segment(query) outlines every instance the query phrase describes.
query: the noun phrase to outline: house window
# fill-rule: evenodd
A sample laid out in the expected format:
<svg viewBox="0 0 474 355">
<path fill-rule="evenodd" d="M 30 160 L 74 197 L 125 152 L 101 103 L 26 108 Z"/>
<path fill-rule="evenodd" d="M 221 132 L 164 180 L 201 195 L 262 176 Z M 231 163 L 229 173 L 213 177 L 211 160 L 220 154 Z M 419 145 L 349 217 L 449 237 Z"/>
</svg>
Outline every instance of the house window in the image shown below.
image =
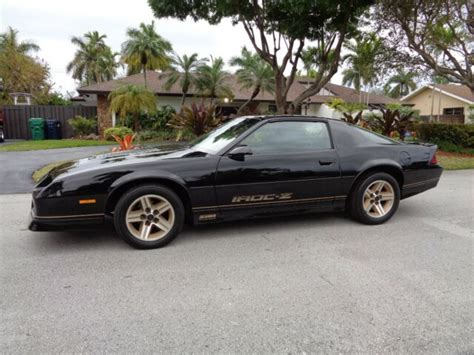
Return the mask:
<svg viewBox="0 0 474 355">
<path fill-rule="evenodd" d="M 274 104 L 269 104 L 268 107 L 268 112 L 275 113 L 277 112 L 277 106 Z"/>
<path fill-rule="evenodd" d="M 463 112 L 464 108 L 462 107 L 457 107 L 455 108 L 446 108 L 443 110 L 443 114 L 446 115 L 463 115 Z"/>
</svg>

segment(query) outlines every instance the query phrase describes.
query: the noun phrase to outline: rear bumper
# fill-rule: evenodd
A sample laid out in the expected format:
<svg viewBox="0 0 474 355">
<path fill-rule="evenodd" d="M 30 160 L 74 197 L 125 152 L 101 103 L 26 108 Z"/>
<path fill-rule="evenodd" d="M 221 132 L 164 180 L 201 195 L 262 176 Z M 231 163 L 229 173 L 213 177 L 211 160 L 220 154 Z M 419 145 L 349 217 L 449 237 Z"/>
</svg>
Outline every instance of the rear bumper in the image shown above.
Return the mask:
<svg viewBox="0 0 474 355">
<path fill-rule="evenodd" d="M 78 215 L 64 216 L 36 216 L 32 208 L 29 218 L 28 223 L 28 229 L 32 231 L 56 231 L 70 229 L 75 229 L 86 228 L 89 226 L 99 225 L 104 223 L 105 219 L 105 214 Z"/>
<path fill-rule="evenodd" d="M 436 187 L 440 179 L 443 169 L 440 165 L 429 169 L 429 175 L 425 176 L 424 179 L 409 183 L 403 185 L 402 192 L 402 199 L 412 196 Z"/>
</svg>

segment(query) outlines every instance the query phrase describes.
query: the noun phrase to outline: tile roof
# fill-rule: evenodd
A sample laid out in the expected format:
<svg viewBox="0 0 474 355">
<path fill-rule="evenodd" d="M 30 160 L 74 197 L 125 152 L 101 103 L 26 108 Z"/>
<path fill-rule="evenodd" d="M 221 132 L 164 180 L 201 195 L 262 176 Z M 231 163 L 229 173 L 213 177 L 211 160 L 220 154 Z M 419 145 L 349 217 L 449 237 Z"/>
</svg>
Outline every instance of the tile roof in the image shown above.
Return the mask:
<svg viewBox="0 0 474 355">
<path fill-rule="evenodd" d="M 451 84 L 439 84 L 434 86 L 436 87 L 436 88 L 451 94 L 462 98 L 469 101 L 474 102 L 474 96 L 473 92 L 469 89 L 469 87 L 465 85 Z"/>
<path fill-rule="evenodd" d="M 107 94 L 121 86 L 127 84 L 144 85 L 143 73 L 140 73 L 113 80 L 80 87 L 77 91 L 81 94 L 93 93 L 94 94 Z M 310 98 L 312 103 L 323 103 L 335 97 L 339 97 L 348 102 L 359 102 L 359 93 L 354 89 L 330 83 L 328 83 L 324 88 L 333 95 L 314 95 Z M 156 95 L 165 96 L 182 96 L 181 88 L 178 83 L 174 84 L 169 90 L 165 90 L 163 86 L 165 80 L 162 73 L 151 71 L 147 71 L 147 80 L 148 88 L 153 91 Z M 235 75 L 229 74 L 226 80 L 229 86 L 231 87 L 234 94 L 234 100 L 239 101 L 244 101 L 251 97 L 252 89 L 241 88 Z M 288 100 L 291 101 L 307 88 L 308 81 L 295 81 L 288 92 Z M 380 95 L 370 93 L 369 98 L 369 104 L 383 104 L 396 102 L 396 100 Z M 272 94 L 265 92 L 260 94 L 254 99 L 257 101 L 264 101 L 273 102 L 274 98 Z M 362 97 L 367 99 L 367 92 L 362 91 Z M 191 89 L 189 96 L 194 94 Z"/>
</svg>

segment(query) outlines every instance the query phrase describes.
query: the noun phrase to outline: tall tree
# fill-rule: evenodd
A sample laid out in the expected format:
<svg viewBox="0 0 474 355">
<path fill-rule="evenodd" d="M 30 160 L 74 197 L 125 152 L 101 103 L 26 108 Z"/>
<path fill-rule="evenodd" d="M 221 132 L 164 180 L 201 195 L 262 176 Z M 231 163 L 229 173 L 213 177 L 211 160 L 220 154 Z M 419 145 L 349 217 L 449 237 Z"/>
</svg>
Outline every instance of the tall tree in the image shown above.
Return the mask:
<svg viewBox="0 0 474 355">
<path fill-rule="evenodd" d="M 279 113 L 298 110 L 304 100 L 319 92 L 337 71 L 343 42 L 355 32 L 357 22 L 359 17 L 368 6 L 375 2 L 371 0 L 341 0 L 325 1 L 303 0 L 282 0 L 278 1 L 264 0 L 243 1 L 239 0 L 210 0 L 181 2 L 173 0 L 147 0 L 157 18 L 172 17 L 184 20 L 189 16 L 195 20 L 205 20 L 212 24 L 217 24 L 224 18 L 231 18 L 234 24 L 242 25 L 258 55 L 272 67 L 275 83 L 275 100 Z M 305 43 L 312 40 L 320 50 L 319 61 L 316 65 L 316 76 L 306 90 L 296 97 L 290 106 L 288 100 L 288 93 L 294 81 Z"/>
<path fill-rule="evenodd" d="M 343 78 L 342 79 L 344 85 L 350 85 L 360 92 L 363 84 L 369 88 L 374 84 L 377 79 L 380 67 L 384 59 L 384 50 L 382 42 L 374 33 L 362 35 L 346 43 L 346 49 L 350 52 L 342 58 L 343 62 L 347 62 L 349 67 L 342 71 Z"/>
<path fill-rule="evenodd" d="M 412 71 L 408 72 L 403 68 L 399 68 L 395 74 L 389 78 L 384 86 L 384 93 L 391 97 L 395 98 L 399 98 L 408 95 L 412 91 L 416 89 L 416 83 L 414 80 L 418 74 Z"/>
<path fill-rule="evenodd" d="M 403 63 L 411 63 L 428 68 L 451 81 L 467 85 L 474 94 L 474 77 L 472 69 L 474 65 L 474 47 L 473 43 L 474 29 L 474 7 L 471 0 L 403 0 L 395 2 L 391 0 L 379 0 L 375 21 L 378 30 L 383 33 L 387 45 L 397 50 Z"/>
<path fill-rule="evenodd" d="M 67 72 L 72 73 L 72 77 L 84 84 L 88 85 L 113 79 L 117 72 L 118 64 L 116 57 L 117 56 L 105 42 L 106 35 L 102 35 L 97 31 L 92 31 L 84 34 L 84 37 L 72 37 L 71 42 L 79 48 L 76 51 L 73 59 L 67 66 Z"/>
<path fill-rule="evenodd" d="M 149 90 L 142 86 L 137 85 L 127 84 L 111 92 L 108 97 L 110 101 L 110 111 L 118 113 L 122 120 L 122 123 L 126 118 L 127 114 L 131 114 L 134 122 L 134 129 L 137 133 L 140 129 L 140 113 L 152 113 L 156 111 L 156 102 L 154 94 Z"/>
<path fill-rule="evenodd" d="M 8 95 L 12 92 L 21 92 L 33 94 L 35 100 L 46 97 L 50 94 L 51 88 L 49 67 L 46 63 L 30 55 L 31 52 L 35 52 L 39 50 L 39 46 L 31 42 L 23 41 L 19 40 L 17 31 L 9 27 L 6 32 L 0 34 L 0 78 L 2 82 L 0 96 L 0 103 L 11 104 L 11 97 Z"/>
<path fill-rule="evenodd" d="M 221 57 L 213 58 L 211 56 L 211 63 L 203 65 L 198 68 L 196 82 L 197 91 L 202 95 L 210 98 L 212 103 L 215 98 L 221 98 L 225 97 L 229 98 L 233 97 L 232 91 L 226 80 L 229 73 L 224 70 L 224 62 Z"/>
<path fill-rule="evenodd" d="M 317 74 L 317 64 L 322 60 L 319 56 L 324 53 L 321 53 L 321 48 L 316 47 L 310 46 L 302 51 L 301 61 L 302 59 L 303 65 L 304 73 L 300 73 L 299 75 L 304 75 L 308 78 L 315 78 Z M 334 53 L 329 53 L 330 56 Z M 333 59 L 329 59 L 330 62 Z"/>
<path fill-rule="evenodd" d="M 252 89 L 252 92 L 248 100 L 239 108 L 238 113 L 242 112 L 255 98 L 259 93 L 267 92 L 274 93 L 275 85 L 272 69 L 267 62 L 263 61 L 258 54 L 252 53 L 244 46 L 241 51 L 241 55 L 237 57 L 232 57 L 230 61 L 230 65 L 239 67 L 240 68 L 236 71 L 237 79 L 242 88 L 247 89 Z"/>
<path fill-rule="evenodd" d="M 168 69 L 171 61 L 172 46 L 170 42 L 165 39 L 156 32 L 154 21 L 148 25 L 142 22 L 138 28 L 129 28 L 126 33 L 128 38 L 122 45 L 122 56 L 123 60 L 128 66 L 128 74 L 143 72 L 145 85 L 147 88 L 147 81 L 146 70 Z"/>
<path fill-rule="evenodd" d="M 11 27 L 8 27 L 7 31 L 0 34 L 0 51 L 11 50 L 15 52 L 20 54 L 27 55 L 31 52 L 36 52 L 40 50 L 40 47 L 36 44 L 32 42 L 28 41 L 20 41 L 18 38 L 18 34 L 19 32 Z"/>
<path fill-rule="evenodd" d="M 181 105 L 182 107 L 185 102 L 186 96 L 191 87 L 195 85 L 197 70 L 206 63 L 207 59 L 199 59 L 197 53 L 194 53 L 190 56 L 185 55 L 181 56 L 175 54 L 171 61 L 171 69 L 162 76 L 167 79 L 164 86 L 165 90 L 170 90 L 172 86 L 178 82 L 182 92 Z"/>
</svg>

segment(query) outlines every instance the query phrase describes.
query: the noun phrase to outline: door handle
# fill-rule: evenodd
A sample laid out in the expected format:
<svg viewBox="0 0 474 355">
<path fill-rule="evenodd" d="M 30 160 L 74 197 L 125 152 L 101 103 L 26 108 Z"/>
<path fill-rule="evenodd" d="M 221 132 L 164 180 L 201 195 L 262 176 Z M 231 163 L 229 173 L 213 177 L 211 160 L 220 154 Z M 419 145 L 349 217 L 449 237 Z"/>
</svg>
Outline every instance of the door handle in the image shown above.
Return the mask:
<svg viewBox="0 0 474 355">
<path fill-rule="evenodd" d="M 334 159 L 320 159 L 319 162 L 320 165 L 325 166 L 323 165 L 327 166 L 332 165 L 336 162 L 335 161 Z"/>
</svg>

